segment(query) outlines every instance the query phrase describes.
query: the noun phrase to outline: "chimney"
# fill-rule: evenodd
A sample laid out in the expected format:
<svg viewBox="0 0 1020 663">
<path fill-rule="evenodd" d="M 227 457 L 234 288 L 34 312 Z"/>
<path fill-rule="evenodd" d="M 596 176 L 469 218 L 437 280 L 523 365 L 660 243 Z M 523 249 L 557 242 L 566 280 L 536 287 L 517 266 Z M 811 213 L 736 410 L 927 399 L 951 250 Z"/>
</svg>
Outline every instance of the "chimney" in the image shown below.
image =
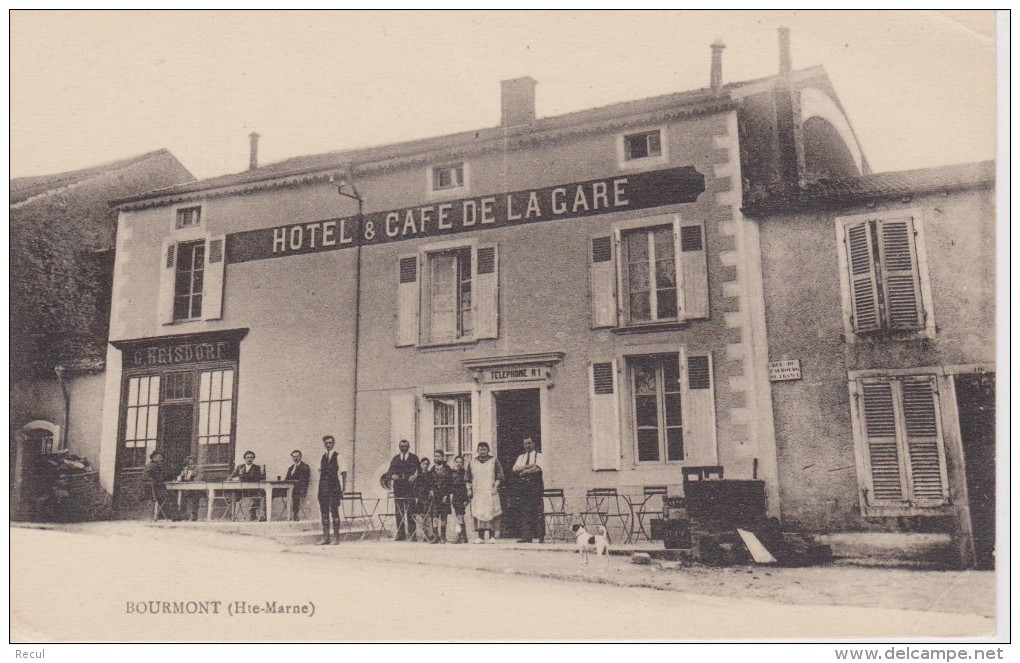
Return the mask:
<svg viewBox="0 0 1020 663">
<path fill-rule="evenodd" d="M 258 142 L 261 135 L 256 132 L 249 133 L 250 143 L 250 157 L 249 170 L 255 170 L 258 166 Z"/>
<path fill-rule="evenodd" d="M 779 38 L 780 75 L 789 75 L 792 71 L 790 47 L 790 30 L 785 27 L 778 28 Z"/>
<path fill-rule="evenodd" d="M 713 94 L 719 94 L 722 84 L 722 51 L 726 48 L 721 39 L 717 39 L 711 46 L 712 53 L 710 77 L 710 86 Z"/>
<path fill-rule="evenodd" d="M 535 120 L 535 91 L 536 81 L 532 78 L 527 76 L 514 79 L 501 81 L 501 126 L 506 127 L 520 126 Z"/>
</svg>

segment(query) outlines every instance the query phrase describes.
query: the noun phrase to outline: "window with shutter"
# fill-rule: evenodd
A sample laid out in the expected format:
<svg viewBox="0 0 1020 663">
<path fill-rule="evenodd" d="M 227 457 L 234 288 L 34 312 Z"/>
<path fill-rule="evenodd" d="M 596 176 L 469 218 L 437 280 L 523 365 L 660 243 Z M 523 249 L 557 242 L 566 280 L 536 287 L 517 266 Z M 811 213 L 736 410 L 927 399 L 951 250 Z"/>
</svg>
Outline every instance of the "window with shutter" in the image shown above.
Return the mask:
<svg viewBox="0 0 1020 663">
<path fill-rule="evenodd" d="M 615 327 L 617 322 L 616 281 L 616 267 L 613 260 L 613 237 L 608 236 L 592 237 L 589 255 L 590 294 L 592 307 L 591 316 L 591 323 L 593 328 Z"/>
<path fill-rule="evenodd" d="M 202 309 L 202 319 L 221 319 L 222 315 L 225 269 L 224 255 L 225 251 L 225 235 L 210 236 L 206 243 L 207 262 L 205 272 L 205 281 L 203 287 L 204 299 Z"/>
<path fill-rule="evenodd" d="M 898 507 L 921 508 L 945 505 L 948 498 L 948 479 L 940 425 L 935 378 L 930 375 L 888 378 L 871 378 L 858 381 L 856 389 L 864 448 L 865 475 L 861 481 L 868 507 Z"/>
<path fill-rule="evenodd" d="M 616 383 L 616 361 L 593 362 L 589 368 L 590 419 L 592 440 L 592 469 L 597 470 L 619 470 L 621 466 L 621 453 L 618 398 Z"/>
<path fill-rule="evenodd" d="M 861 335 L 904 332 L 935 331 L 930 319 L 930 299 L 925 286 L 927 275 L 920 258 L 922 248 L 915 216 L 910 216 L 882 219 L 871 216 L 837 218 L 837 223 L 842 224 L 842 239 L 845 249 L 841 262 L 845 264 L 847 289 L 844 302 L 847 309 L 848 331 Z"/>
<path fill-rule="evenodd" d="M 419 327 L 418 317 L 419 309 L 418 254 L 399 257 L 397 265 L 397 282 L 396 345 L 399 347 L 416 345 L 418 341 Z"/>
</svg>

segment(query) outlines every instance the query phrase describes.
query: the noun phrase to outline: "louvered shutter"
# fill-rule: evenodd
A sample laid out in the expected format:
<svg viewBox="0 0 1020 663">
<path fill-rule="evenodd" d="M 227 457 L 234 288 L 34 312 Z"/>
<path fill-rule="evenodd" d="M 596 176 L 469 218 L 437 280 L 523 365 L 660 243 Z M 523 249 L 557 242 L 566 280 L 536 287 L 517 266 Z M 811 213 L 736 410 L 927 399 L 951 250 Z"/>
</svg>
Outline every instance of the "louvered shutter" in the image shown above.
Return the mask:
<svg viewBox="0 0 1020 663">
<path fill-rule="evenodd" d="M 399 256 L 397 263 L 397 282 L 396 343 L 397 347 L 410 346 L 416 345 L 418 340 L 419 326 L 418 320 L 420 296 L 419 291 L 418 254 Z"/>
<path fill-rule="evenodd" d="M 866 381 L 860 384 L 859 395 L 866 449 L 865 455 L 870 481 L 870 489 L 868 493 L 868 502 L 875 505 L 888 504 L 903 504 L 906 500 L 902 460 L 897 437 L 896 413 L 893 383 L 888 381 Z"/>
<path fill-rule="evenodd" d="M 604 362 L 594 362 L 589 367 L 590 416 L 592 439 L 592 466 L 594 470 L 619 470 L 621 466 L 621 450 L 619 430 L 618 384 L 615 360 Z"/>
<path fill-rule="evenodd" d="M 499 310 L 498 283 L 498 250 L 495 244 L 480 244 L 478 248 L 475 263 L 476 273 L 473 291 L 476 301 L 477 319 L 475 337 L 481 339 L 493 339 L 498 337 Z"/>
<path fill-rule="evenodd" d="M 684 299 L 683 314 L 687 319 L 704 319 L 709 317 L 709 293 L 704 223 L 682 225 L 680 229 L 680 261 L 682 272 L 683 295 Z"/>
<path fill-rule="evenodd" d="M 417 453 L 417 401 L 415 393 L 403 392 L 392 392 L 390 398 L 391 454 L 399 453 L 399 443 L 401 439 L 409 441 L 411 452 Z"/>
<path fill-rule="evenodd" d="M 164 239 L 162 243 L 162 249 L 159 266 L 159 287 L 157 316 L 160 324 L 169 324 L 173 322 L 176 268 L 176 253 L 177 245 L 173 240 Z"/>
<path fill-rule="evenodd" d="M 616 282 L 617 278 L 615 262 L 613 258 L 613 236 L 606 235 L 592 238 L 590 243 L 589 260 L 590 273 L 591 319 L 593 328 L 615 327 L 617 323 Z"/>
<path fill-rule="evenodd" d="M 885 220 L 878 222 L 883 291 L 886 308 L 886 318 L 890 329 L 916 329 L 924 327 L 924 314 L 921 302 L 920 283 L 917 265 L 913 220 L 909 218 Z"/>
<path fill-rule="evenodd" d="M 686 357 L 681 353 L 681 406 L 684 435 L 684 462 L 691 465 L 716 465 L 718 460 L 716 440 L 712 358 L 710 354 L 693 354 Z"/>
<path fill-rule="evenodd" d="M 878 293 L 874 257 L 874 248 L 869 221 L 847 225 L 845 241 L 847 252 L 850 275 L 853 327 L 856 332 L 863 332 L 878 330 L 882 324 L 878 304 Z"/>
<path fill-rule="evenodd" d="M 909 461 L 911 501 L 915 506 L 937 506 L 945 503 L 948 495 L 948 480 L 938 421 L 937 393 L 934 377 L 904 379 L 901 383 L 901 395 L 906 445 Z"/>
<path fill-rule="evenodd" d="M 206 239 L 206 261 L 204 275 L 202 306 L 202 317 L 207 320 L 222 319 L 223 297 L 225 282 L 225 235 L 213 235 Z"/>
</svg>

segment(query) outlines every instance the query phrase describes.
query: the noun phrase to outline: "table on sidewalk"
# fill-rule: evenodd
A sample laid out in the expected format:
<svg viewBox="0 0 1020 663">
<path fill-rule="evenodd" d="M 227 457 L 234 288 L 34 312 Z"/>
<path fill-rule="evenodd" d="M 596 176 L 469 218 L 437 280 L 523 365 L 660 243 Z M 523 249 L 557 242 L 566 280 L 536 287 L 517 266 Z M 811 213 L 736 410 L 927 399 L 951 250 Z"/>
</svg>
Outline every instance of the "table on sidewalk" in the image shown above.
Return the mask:
<svg viewBox="0 0 1020 663">
<path fill-rule="evenodd" d="M 214 501 L 217 492 L 229 492 L 233 494 L 249 491 L 260 491 L 265 495 L 264 508 L 267 522 L 272 521 L 272 500 L 274 490 L 285 490 L 285 500 L 288 505 L 293 497 L 295 481 L 278 480 L 274 481 L 247 482 L 231 481 L 207 481 L 167 482 L 166 487 L 168 491 L 176 491 L 180 494 L 186 491 L 196 491 L 205 492 L 207 499 L 206 519 L 212 521 Z M 285 509 L 284 518 L 289 520 L 289 510 Z"/>
</svg>

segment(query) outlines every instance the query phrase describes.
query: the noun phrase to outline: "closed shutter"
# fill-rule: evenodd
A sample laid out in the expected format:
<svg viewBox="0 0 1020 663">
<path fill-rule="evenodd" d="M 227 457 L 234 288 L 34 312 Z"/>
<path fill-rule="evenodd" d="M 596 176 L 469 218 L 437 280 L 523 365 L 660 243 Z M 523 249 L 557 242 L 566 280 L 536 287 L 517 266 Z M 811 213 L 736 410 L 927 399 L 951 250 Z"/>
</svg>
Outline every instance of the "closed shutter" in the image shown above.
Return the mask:
<svg viewBox="0 0 1020 663">
<path fill-rule="evenodd" d="M 213 235 L 206 240 L 206 264 L 204 274 L 202 308 L 203 320 L 222 319 L 223 293 L 225 285 L 225 235 Z"/>
<path fill-rule="evenodd" d="M 878 221 L 883 292 L 889 329 L 916 329 L 924 327 L 924 315 L 921 303 L 920 283 L 916 259 L 913 222 L 911 218 Z"/>
<path fill-rule="evenodd" d="M 159 271 L 158 319 L 161 324 L 169 324 L 173 322 L 173 316 L 176 268 L 176 252 L 177 246 L 175 242 L 169 239 L 164 239 L 162 243 L 162 251 L 160 256 Z"/>
<path fill-rule="evenodd" d="M 399 440 L 407 440 L 410 444 L 410 451 L 417 453 L 417 409 L 416 394 L 407 392 L 392 392 L 390 398 L 391 455 L 399 452 Z"/>
<path fill-rule="evenodd" d="M 397 347 L 417 345 L 419 326 L 418 322 L 420 297 L 419 290 L 418 258 L 417 254 L 400 256 L 397 262 L 397 282 L 396 343 Z"/>
<path fill-rule="evenodd" d="M 594 470 L 619 470 L 621 466 L 621 450 L 619 430 L 618 387 L 616 363 L 612 361 L 592 363 L 589 368 L 590 418 L 592 437 L 592 466 Z"/>
<path fill-rule="evenodd" d="M 937 506 L 945 503 L 948 495 L 948 481 L 938 422 L 937 393 L 933 377 L 903 379 L 901 386 L 903 418 L 910 472 L 911 502 L 918 506 Z"/>
<path fill-rule="evenodd" d="M 716 465 L 718 461 L 716 436 L 712 358 L 710 354 L 691 354 L 685 358 L 681 353 L 681 404 L 684 432 L 684 463 L 692 465 Z"/>
<path fill-rule="evenodd" d="M 859 399 L 863 420 L 863 429 L 866 447 L 865 454 L 870 483 L 867 501 L 871 504 L 898 504 L 906 501 L 902 460 L 897 439 L 896 410 L 894 403 L 893 383 L 889 381 L 865 381 L 860 386 Z"/>
<path fill-rule="evenodd" d="M 707 253 L 705 243 L 705 229 L 703 223 L 681 225 L 680 231 L 680 262 L 682 270 L 682 279 L 684 298 L 684 316 L 688 319 L 704 319 L 709 317 L 709 291 L 707 267 Z"/>
<path fill-rule="evenodd" d="M 592 238 L 590 244 L 589 260 L 590 272 L 590 292 L 592 308 L 591 317 L 593 328 L 613 327 L 617 326 L 616 275 L 615 262 L 613 258 L 613 236 L 606 235 Z"/>
<path fill-rule="evenodd" d="M 476 266 L 476 276 L 473 290 L 476 301 L 477 320 L 476 329 L 476 338 L 483 339 L 493 339 L 498 337 L 499 311 L 498 282 L 498 253 L 496 244 L 481 244 L 477 249 L 477 256 L 474 262 Z"/>
<path fill-rule="evenodd" d="M 866 221 L 855 224 L 847 225 L 845 241 L 847 251 L 850 276 L 853 327 L 856 332 L 873 331 L 879 329 L 881 324 L 878 302 L 878 293 L 875 267 L 873 238 L 870 231 L 871 225 Z"/>
</svg>

